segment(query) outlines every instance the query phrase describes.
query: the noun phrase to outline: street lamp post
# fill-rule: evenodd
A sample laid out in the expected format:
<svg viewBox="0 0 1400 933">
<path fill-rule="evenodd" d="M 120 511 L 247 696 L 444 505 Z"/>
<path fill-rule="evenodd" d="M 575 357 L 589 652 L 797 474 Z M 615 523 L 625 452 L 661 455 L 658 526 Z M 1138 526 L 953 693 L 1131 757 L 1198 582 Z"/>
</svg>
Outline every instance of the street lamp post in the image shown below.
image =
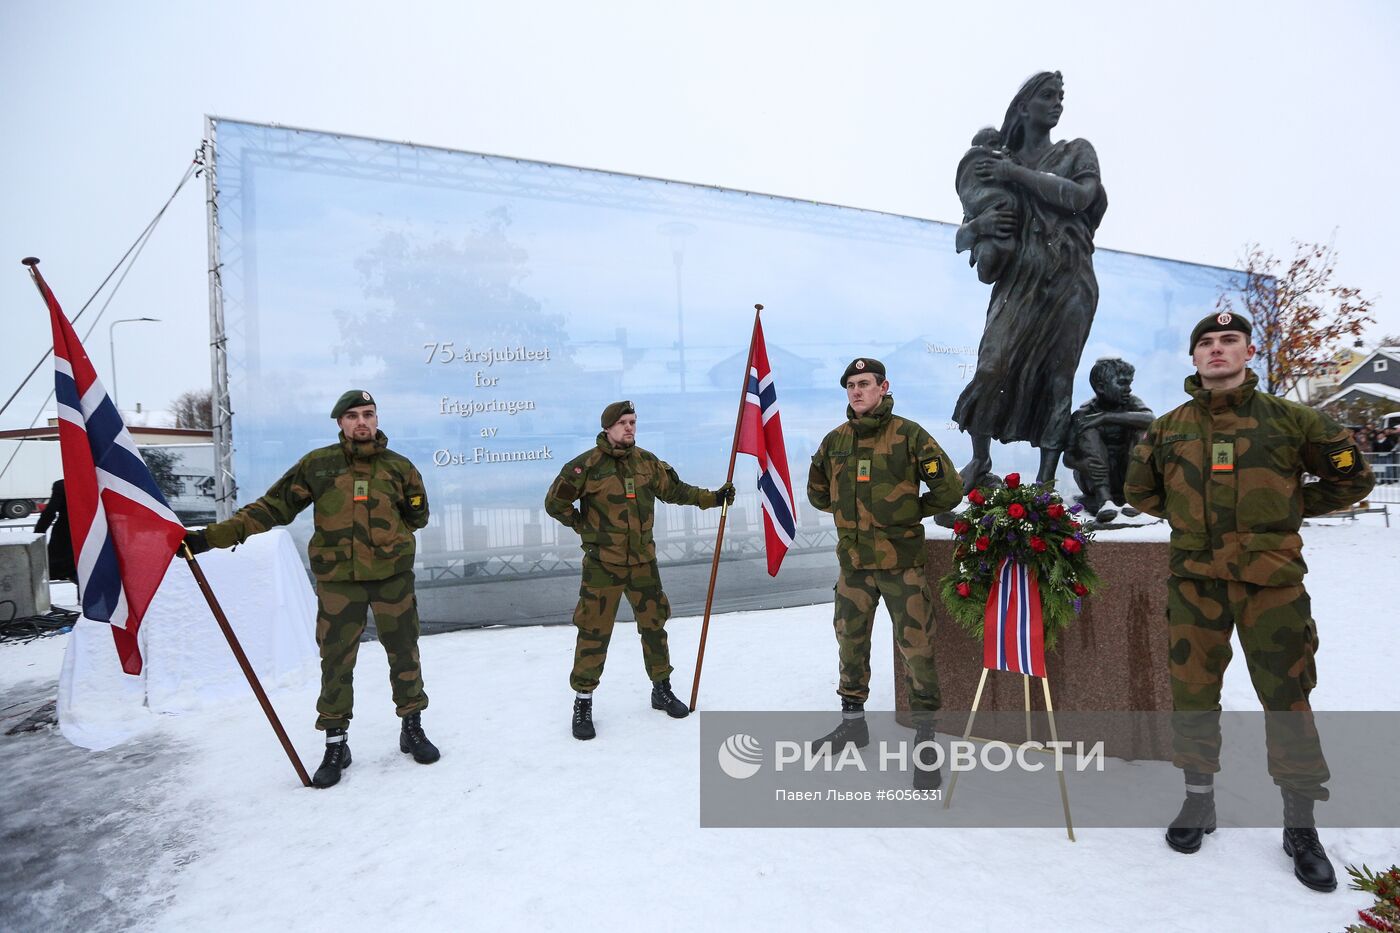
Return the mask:
<svg viewBox="0 0 1400 933">
<path fill-rule="evenodd" d="M 111 361 L 112 384 L 111 388 L 113 404 L 120 412 L 118 403 L 116 359 L 114 337 L 114 329 L 117 324 L 132 322 L 157 322 L 161 319 L 149 317 L 133 318 L 114 320 L 109 326 L 109 346 Z"/>
<path fill-rule="evenodd" d="M 678 338 L 676 344 L 678 352 L 679 385 L 681 394 L 685 394 L 686 388 L 685 344 L 682 279 L 685 239 L 697 232 L 698 228 L 692 224 L 680 221 L 660 224 L 657 231 L 671 240 L 675 275 L 675 282 Z M 691 515 L 690 511 L 686 511 L 687 519 Z"/>
</svg>

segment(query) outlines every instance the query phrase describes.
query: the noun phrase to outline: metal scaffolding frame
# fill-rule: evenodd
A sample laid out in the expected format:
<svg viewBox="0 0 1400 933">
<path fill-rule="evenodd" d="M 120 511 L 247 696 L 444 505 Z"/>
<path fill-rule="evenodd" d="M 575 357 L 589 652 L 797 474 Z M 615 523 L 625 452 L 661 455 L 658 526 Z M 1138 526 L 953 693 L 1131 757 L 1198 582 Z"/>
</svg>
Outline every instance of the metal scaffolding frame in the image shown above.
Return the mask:
<svg viewBox="0 0 1400 933">
<path fill-rule="evenodd" d="M 232 462 L 232 411 L 229 393 L 226 337 L 224 319 L 218 188 L 216 175 L 217 133 L 216 121 L 211 117 L 205 116 L 205 138 L 208 144 L 207 160 L 205 165 L 206 203 L 208 222 L 208 265 L 210 321 L 212 428 L 214 449 L 215 511 L 217 519 L 224 520 L 232 516 L 237 491 Z"/>
</svg>

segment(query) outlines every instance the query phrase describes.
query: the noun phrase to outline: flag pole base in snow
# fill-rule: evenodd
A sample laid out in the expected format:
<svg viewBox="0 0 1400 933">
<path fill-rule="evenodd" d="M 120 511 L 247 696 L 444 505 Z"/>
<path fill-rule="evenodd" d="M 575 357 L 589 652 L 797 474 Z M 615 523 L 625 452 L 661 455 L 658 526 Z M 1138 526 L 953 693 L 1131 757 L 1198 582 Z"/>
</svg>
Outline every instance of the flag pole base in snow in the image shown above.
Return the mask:
<svg viewBox="0 0 1400 933">
<path fill-rule="evenodd" d="M 311 780 L 248 660 L 206 578 L 188 546 L 182 544 L 183 555 L 192 573 L 231 649 L 239 665 L 304 787 L 312 787 Z"/>
<path fill-rule="evenodd" d="M 993 740 L 972 735 L 973 727 L 990 669 L 983 667 L 963 736 L 963 741 L 989 742 Z M 1066 783 L 1063 768 L 1058 766 L 1056 770 L 1068 838 L 1072 842 L 1077 841 L 1074 833 Z M 1041 680 L 1052 742 L 1059 743 L 1048 678 L 1035 678 Z M 1022 674 L 1024 681 L 1024 699 L 1027 743 L 1031 738 L 1031 674 Z M 950 808 L 958 777 L 958 771 L 953 771 L 943 805 L 945 809 Z M 1026 743 L 1008 743 L 1015 748 L 1023 748 Z"/>
</svg>

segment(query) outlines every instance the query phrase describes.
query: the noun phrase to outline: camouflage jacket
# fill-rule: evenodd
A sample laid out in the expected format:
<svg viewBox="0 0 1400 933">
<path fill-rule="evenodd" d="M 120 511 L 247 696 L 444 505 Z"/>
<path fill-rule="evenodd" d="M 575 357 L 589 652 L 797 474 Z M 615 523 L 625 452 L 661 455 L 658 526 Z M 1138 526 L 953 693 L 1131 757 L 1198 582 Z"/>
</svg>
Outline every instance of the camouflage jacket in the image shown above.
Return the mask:
<svg viewBox="0 0 1400 933">
<path fill-rule="evenodd" d="M 942 449 L 920 425 L 892 414 L 893 396 L 886 396 L 868 415 L 858 417 L 848 405 L 846 423 L 829 432 L 812 458 L 806 495 L 814 507 L 833 514 L 838 532 L 837 553 L 843 567 L 855 569 L 892 569 L 922 566 L 925 559 L 923 518 L 953 508 L 962 498 L 961 478 Z M 930 488 L 921 496 L 919 491 L 921 481 Z"/>
<path fill-rule="evenodd" d="M 673 468 L 648 451 L 637 447 L 617 448 L 600 431 L 594 448 L 566 462 L 545 497 L 545 510 L 560 523 L 579 532 L 585 553 L 603 562 L 622 565 L 640 565 L 656 560 L 653 532 L 655 500 L 709 509 L 718 504 L 714 492 L 683 483 Z"/>
<path fill-rule="evenodd" d="M 243 542 L 247 537 L 290 522 L 309 505 L 314 504 L 314 532 L 308 548 L 312 573 L 320 581 L 376 581 L 412 570 L 415 553 L 414 531 L 427 525 L 429 514 L 426 492 L 420 474 L 408 459 L 388 449 L 386 436 L 379 431 L 373 441 L 353 442 L 341 434 L 339 443 L 311 451 L 274 484 L 263 497 L 239 510 L 229 519 L 206 528 L 207 540 L 212 547 L 229 547 Z"/>
<path fill-rule="evenodd" d="M 1230 580 L 1269 586 L 1300 584 L 1306 570 L 1299 531 L 1303 518 L 1344 508 L 1363 498 L 1375 484 L 1372 473 L 1347 430 L 1317 411 L 1257 390 L 1257 377 L 1251 371 L 1243 385 L 1229 390 L 1204 390 L 1197 374 L 1186 378 L 1185 389 L 1193 400 L 1156 419 L 1132 454 L 1124 488 L 1128 502 L 1150 514 L 1168 519 L 1171 529 L 1170 567 L 1174 576 Z M 1304 472 L 1319 478 L 1304 485 Z"/>
</svg>

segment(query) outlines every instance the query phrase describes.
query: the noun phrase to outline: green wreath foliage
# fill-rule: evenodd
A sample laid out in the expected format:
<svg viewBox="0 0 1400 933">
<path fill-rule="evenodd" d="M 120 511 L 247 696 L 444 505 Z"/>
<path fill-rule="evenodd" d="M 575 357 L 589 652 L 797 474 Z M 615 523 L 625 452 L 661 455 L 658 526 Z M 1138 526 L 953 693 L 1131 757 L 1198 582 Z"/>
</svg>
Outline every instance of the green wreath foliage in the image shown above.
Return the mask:
<svg viewBox="0 0 1400 933">
<path fill-rule="evenodd" d="M 1083 508 L 1077 504 L 1067 507 L 1052 486 L 1021 483 L 1019 474 L 1007 474 L 1004 487 L 979 487 L 968 494 L 969 507 L 958 516 L 953 529 L 955 542 L 953 570 L 939 580 L 940 596 L 955 621 L 977 639 L 983 638 L 986 602 L 1002 560 L 1008 558 L 1025 564 L 1036 574 L 1042 605 L 1045 647 L 1053 648 L 1060 634 L 1082 609 L 1082 601 L 1100 588 L 1100 581 L 1089 565 L 1086 553 L 1094 535 L 1080 524 L 1076 517 Z"/>
</svg>

